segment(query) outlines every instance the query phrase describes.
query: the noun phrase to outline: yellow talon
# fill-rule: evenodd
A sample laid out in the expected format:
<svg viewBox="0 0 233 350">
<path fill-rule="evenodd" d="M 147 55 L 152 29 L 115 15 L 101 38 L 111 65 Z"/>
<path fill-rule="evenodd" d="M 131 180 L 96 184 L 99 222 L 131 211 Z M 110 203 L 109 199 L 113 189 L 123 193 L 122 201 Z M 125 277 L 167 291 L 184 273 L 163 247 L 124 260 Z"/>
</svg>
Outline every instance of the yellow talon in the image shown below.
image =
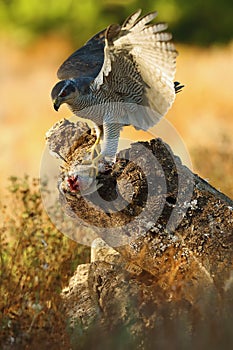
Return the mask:
<svg viewBox="0 0 233 350">
<path fill-rule="evenodd" d="M 99 155 L 101 151 L 100 146 L 100 137 L 99 139 L 97 138 L 93 146 L 92 146 L 90 150 L 91 150 L 91 159 L 94 159 L 95 155 L 96 152 L 97 156 Z"/>
<path fill-rule="evenodd" d="M 90 155 L 89 159 L 84 159 L 82 162 L 83 165 L 92 165 L 96 175 L 98 174 L 98 161 L 102 158 L 100 145 L 101 135 L 101 129 L 97 126 L 95 126 L 94 131 L 92 128 L 92 135 L 94 135 L 95 133 L 96 138 L 95 142 L 91 148 L 90 149 Z M 95 154 L 96 152 L 97 156 L 95 158 Z"/>
<path fill-rule="evenodd" d="M 97 126 L 95 126 L 95 130 L 96 138 L 94 145 L 92 146 L 91 155 L 91 159 L 95 158 L 94 157 L 94 153 L 96 152 L 98 156 L 99 155 L 101 150 L 100 151 L 100 147 L 101 133 L 102 135 L 101 129 Z"/>
</svg>

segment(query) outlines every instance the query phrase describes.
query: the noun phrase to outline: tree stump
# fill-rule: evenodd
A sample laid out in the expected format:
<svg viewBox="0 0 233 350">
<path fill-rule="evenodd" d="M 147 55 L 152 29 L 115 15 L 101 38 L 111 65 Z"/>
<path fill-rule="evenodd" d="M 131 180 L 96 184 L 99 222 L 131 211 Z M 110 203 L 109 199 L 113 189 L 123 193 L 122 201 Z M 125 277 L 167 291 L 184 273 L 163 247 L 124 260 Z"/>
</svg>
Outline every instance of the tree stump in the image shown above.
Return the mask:
<svg viewBox="0 0 233 350">
<path fill-rule="evenodd" d="M 161 139 L 154 139 L 148 142 L 139 142 L 132 144 L 130 149 L 119 152 L 115 165 L 103 173 L 99 173 L 97 179 L 83 176 L 83 193 L 69 183 L 69 178 L 80 165 L 84 156 L 95 140 L 87 125 L 79 122 L 75 123 L 64 120 L 55 125 L 47 135 L 49 149 L 64 161 L 58 179 L 59 199 L 64 210 L 79 226 L 81 221 L 83 225 L 91 227 L 108 245 L 113 247 L 118 253 L 104 255 L 104 259 L 94 261 L 84 267 L 79 268 L 67 290 L 63 292 L 67 314 L 74 322 L 81 319 L 83 328 L 90 329 L 90 320 L 98 319 L 99 324 L 105 327 L 123 324 L 129 326 L 130 333 L 142 336 L 146 329 L 154 329 L 161 319 L 176 319 L 179 307 L 194 320 L 197 312 L 201 315 L 212 314 L 212 304 L 216 307 L 232 294 L 233 274 L 233 204 L 232 200 L 214 188 L 208 183 L 190 171 Z M 93 191 L 89 192 L 84 189 L 94 182 Z M 82 275 L 81 271 L 85 271 L 84 283 Z M 161 306 L 165 306 L 161 315 Z"/>
</svg>

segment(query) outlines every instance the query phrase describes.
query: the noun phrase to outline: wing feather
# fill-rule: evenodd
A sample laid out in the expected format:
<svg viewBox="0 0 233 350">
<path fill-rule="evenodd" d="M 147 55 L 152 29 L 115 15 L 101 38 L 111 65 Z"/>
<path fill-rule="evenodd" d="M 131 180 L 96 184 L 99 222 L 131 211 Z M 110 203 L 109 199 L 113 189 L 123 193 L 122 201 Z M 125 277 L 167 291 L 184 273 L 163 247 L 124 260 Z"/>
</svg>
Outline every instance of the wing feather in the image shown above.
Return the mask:
<svg viewBox="0 0 233 350">
<path fill-rule="evenodd" d="M 131 28 L 133 26 L 140 15 L 141 13 L 141 9 L 138 10 L 127 18 L 124 22 L 122 26 L 122 28 L 123 28 L 127 30 Z"/>
<path fill-rule="evenodd" d="M 98 33 L 94 36 L 82 47 L 76 51 L 62 64 L 58 70 L 57 75 L 59 79 L 67 79 L 83 77 L 93 77 L 93 81 L 100 71 L 104 61 L 105 29 Z"/>
<path fill-rule="evenodd" d="M 136 102 L 142 105 L 152 107 L 155 112 L 155 117 L 149 116 L 144 116 L 143 129 L 147 129 L 156 123 L 167 111 L 173 103 L 175 96 L 174 79 L 176 67 L 176 60 L 177 52 L 174 45 L 171 41 L 172 35 L 163 31 L 167 29 L 167 23 L 150 24 L 158 13 L 154 12 L 140 18 L 138 18 L 141 12 L 137 11 L 125 21 L 122 27 L 110 26 L 106 32 L 105 39 L 104 58 L 104 62 L 100 71 L 93 83 L 93 87 L 100 91 L 104 82 L 105 88 L 116 93 L 122 93 L 124 89 L 124 95 L 122 95 L 122 101 L 129 102 Z M 134 126 L 133 120 L 134 116 L 127 116 L 127 120 Z M 140 96 L 133 95 L 133 88 Z M 127 87 L 130 92 L 127 94 Z M 122 116 L 122 122 L 125 122 Z"/>
<path fill-rule="evenodd" d="M 157 12 L 155 11 L 150 13 L 146 15 L 145 15 L 137 20 L 132 26 L 132 27 L 135 32 L 138 31 L 143 30 L 141 29 L 145 28 L 145 25 L 150 22 L 157 16 Z"/>
</svg>

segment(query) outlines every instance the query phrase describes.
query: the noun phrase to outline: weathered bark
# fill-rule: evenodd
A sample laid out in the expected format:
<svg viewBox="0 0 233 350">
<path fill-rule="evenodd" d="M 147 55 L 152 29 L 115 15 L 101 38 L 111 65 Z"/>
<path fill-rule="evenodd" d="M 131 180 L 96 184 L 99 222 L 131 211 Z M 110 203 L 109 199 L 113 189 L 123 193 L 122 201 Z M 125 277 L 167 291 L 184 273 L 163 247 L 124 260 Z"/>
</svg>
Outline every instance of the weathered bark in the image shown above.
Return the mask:
<svg viewBox="0 0 233 350">
<path fill-rule="evenodd" d="M 86 284 L 82 284 L 78 276 L 74 277 L 76 286 L 71 295 L 66 294 L 68 305 L 71 299 L 81 303 L 80 293 L 84 293 L 90 302 L 88 311 L 75 313 L 83 320 L 84 324 L 88 324 L 86 315 L 97 315 L 100 309 L 102 318 L 112 320 L 111 312 L 114 303 L 122 303 L 121 312 L 113 318 L 123 319 L 124 311 L 131 299 L 135 301 L 139 310 L 144 315 L 143 324 L 155 322 L 157 311 L 147 315 L 148 307 L 158 311 L 158 303 L 164 302 L 187 303 L 187 309 L 199 303 L 201 299 L 211 294 L 215 298 L 222 298 L 232 285 L 233 255 L 233 219 L 232 212 L 233 202 L 183 165 L 178 157 L 174 155 L 168 145 L 158 138 L 147 142 L 139 142 L 132 145 L 131 149 L 121 151 L 113 168 L 106 172 L 98 175 L 98 183 L 102 185 L 96 192 L 82 196 L 78 191 L 70 193 L 67 183 L 67 174 L 80 163 L 94 139 L 85 124 L 65 121 L 54 126 L 48 136 L 49 149 L 66 160 L 59 176 L 60 199 L 64 209 L 75 220 L 81 220 L 86 225 L 92 226 L 102 239 L 121 254 L 114 256 L 114 261 L 97 261 L 79 269 L 86 269 Z M 117 288 L 118 292 L 113 292 L 113 287 Z M 127 281 L 127 287 L 123 281 Z"/>
</svg>

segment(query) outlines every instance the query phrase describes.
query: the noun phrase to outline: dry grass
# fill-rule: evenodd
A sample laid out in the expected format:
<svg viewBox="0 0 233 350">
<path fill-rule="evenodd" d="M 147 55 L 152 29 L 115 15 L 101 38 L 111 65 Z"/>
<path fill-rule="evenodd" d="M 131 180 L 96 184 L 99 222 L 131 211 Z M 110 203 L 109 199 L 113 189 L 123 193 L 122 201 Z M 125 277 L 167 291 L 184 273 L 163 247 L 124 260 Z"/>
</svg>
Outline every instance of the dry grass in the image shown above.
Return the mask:
<svg viewBox="0 0 233 350">
<path fill-rule="evenodd" d="M 33 349 L 44 349 L 48 348 L 57 349 L 64 349 L 68 348 L 69 339 L 65 331 L 67 321 L 64 316 L 60 294 L 61 290 L 66 286 L 75 269 L 78 264 L 89 261 L 89 248 L 79 245 L 62 234 L 52 225 L 43 208 L 37 180 L 30 181 L 27 177 L 22 179 L 11 177 L 9 200 L 11 204 L 11 212 L 0 203 L 1 214 L 0 237 L 0 348 Z"/>
<path fill-rule="evenodd" d="M 154 328 L 147 328 L 141 337 L 131 333 L 131 323 L 125 325 L 123 321 L 118 327 L 110 329 L 99 325 L 98 321 L 93 323 L 87 331 L 80 322 L 74 330 L 68 328 L 69 321 L 65 316 L 63 308 L 63 301 L 60 296 L 61 289 L 66 286 L 78 263 L 89 262 L 89 249 L 83 247 L 70 240 L 54 228 L 43 209 L 37 180 L 29 181 L 28 177 L 21 179 L 12 176 L 9 188 L 9 200 L 12 204 L 10 215 L 2 205 L 0 210 L 4 215 L 1 221 L 0 234 L 0 348 L 4 350 L 48 349 L 55 350 L 71 349 L 75 350 L 98 349 L 180 349 L 231 349 L 233 345 L 232 328 L 232 277 L 230 279 L 223 298 L 216 299 L 210 295 L 203 295 L 193 308 L 182 302 L 167 302 L 160 304 Z M 9 235 L 15 239 L 9 241 Z M 111 311 L 117 315 L 119 311 Z"/>
</svg>

